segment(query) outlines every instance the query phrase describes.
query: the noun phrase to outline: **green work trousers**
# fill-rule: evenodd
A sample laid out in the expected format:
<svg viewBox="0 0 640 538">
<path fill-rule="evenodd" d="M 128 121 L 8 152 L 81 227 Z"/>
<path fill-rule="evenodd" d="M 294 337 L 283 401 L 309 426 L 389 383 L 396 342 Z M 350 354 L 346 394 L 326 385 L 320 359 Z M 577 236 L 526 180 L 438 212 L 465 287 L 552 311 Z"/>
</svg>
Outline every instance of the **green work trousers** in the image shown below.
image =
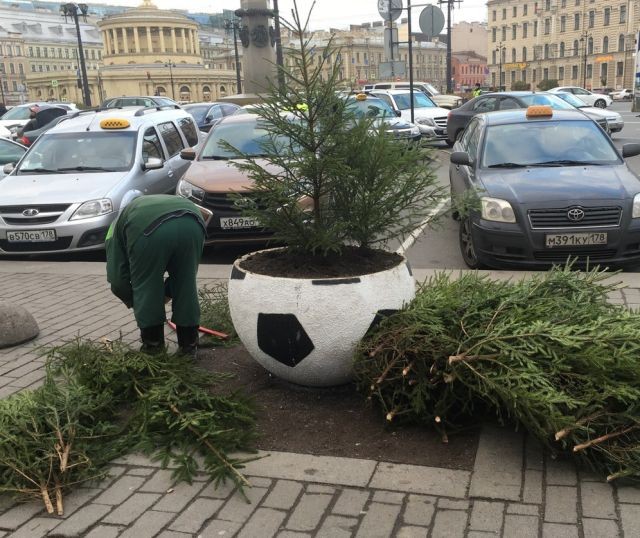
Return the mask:
<svg viewBox="0 0 640 538">
<path fill-rule="evenodd" d="M 169 286 L 172 297 L 172 321 L 178 326 L 198 326 L 200 322 L 200 311 L 196 279 L 199 262 L 202 254 L 204 239 L 204 231 L 194 217 L 187 215 L 179 217 L 170 218 L 159 226 L 149 235 L 141 235 L 130 247 L 129 253 L 130 273 L 133 295 L 133 310 L 138 325 L 141 329 L 164 324 L 166 319 L 165 308 L 165 288 L 164 277 L 166 271 L 169 275 Z"/>
</svg>

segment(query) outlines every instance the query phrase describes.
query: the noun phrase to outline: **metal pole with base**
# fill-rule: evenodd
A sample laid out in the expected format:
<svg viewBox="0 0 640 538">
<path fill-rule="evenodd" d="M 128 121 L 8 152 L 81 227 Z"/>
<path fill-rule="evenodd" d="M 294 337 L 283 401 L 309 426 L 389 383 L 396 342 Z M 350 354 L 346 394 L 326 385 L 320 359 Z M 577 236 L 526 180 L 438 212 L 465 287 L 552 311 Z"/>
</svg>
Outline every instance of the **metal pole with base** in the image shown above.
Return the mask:
<svg viewBox="0 0 640 538">
<path fill-rule="evenodd" d="M 173 80 L 172 69 L 176 65 L 171 61 L 166 62 L 164 66 L 169 68 L 170 76 L 170 80 L 172 96 L 172 97 L 175 102 L 174 78 Z"/>
<path fill-rule="evenodd" d="M 91 108 L 91 97 L 88 82 L 87 72 L 81 35 L 78 12 L 80 11 L 86 22 L 86 15 L 88 11 L 88 6 L 85 4 L 68 3 L 61 5 L 60 10 L 65 17 L 69 16 L 73 18 L 75 24 L 78 47 L 79 62 L 81 74 L 81 81 L 83 93 L 83 99 L 86 106 Z"/>
</svg>

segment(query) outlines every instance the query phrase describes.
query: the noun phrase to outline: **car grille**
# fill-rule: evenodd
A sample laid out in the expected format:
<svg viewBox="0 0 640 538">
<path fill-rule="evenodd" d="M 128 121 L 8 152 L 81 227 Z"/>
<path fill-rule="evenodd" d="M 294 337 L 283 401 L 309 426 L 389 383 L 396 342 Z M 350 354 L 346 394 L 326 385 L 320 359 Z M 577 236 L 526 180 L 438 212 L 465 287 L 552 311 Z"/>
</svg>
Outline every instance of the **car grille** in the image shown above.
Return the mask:
<svg viewBox="0 0 640 538">
<path fill-rule="evenodd" d="M 613 249 L 590 249 L 588 250 L 558 251 L 554 250 L 534 251 L 534 257 L 536 260 L 553 262 L 560 262 L 564 263 L 569 260 L 577 259 L 577 262 L 584 263 L 588 260 L 592 262 L 610 259 L 614 257 L 617 251 Z"/>
<path fill-rule="evenodd" d="M 577 222 L 569 220 L 568 216 L 568 212 L 571 207 L 563 208 L 541 209 L 533 209 L 528 211 L 528 216 L 532 229 L 569 228 L 606 227 L 620 226 L 622 211 L 621 207 L 580 207 L 584 212 L 584 218 Z"/>
<path fill-rule="evenodd" d="M 443 116 L 441 117 L 436 117 L 435 116 L 434 121 L 438 127 L 442 128 L 446 128 L 447 126 L 447 116 Z"/>
<path fill-rule="evenodd" d="M 6 240 L 0 240 L 0 248 L 6 252 L 26 252 L 49 251 L 63 250 L 68 248 L 73 238 L 71 237 L 60 237 L 56 241 L 44 242 L 25 242 L 11 243 Z"/>
<path fill-rule="evenodd" d="M 215 213 L 216 211 L 228 213 L 236 213 L 240 214 L 241 210 L 235 203 L 237 196 L 236 194 L 218 193 L 205 193 L 205 196 L 201 204 Z M 256 195 L 250 194 L 244 194 L 243 196 L 247 198 L 252 198 Z"/>
<path fill-rule="evenodd" d="M 42 205 L 1 206 L 0 207 L 0 216 L 7 224 L 14 225 L 30 225 L 49 224 L 55 222 L 70 206 L 70 204 L 46 204 Z M 33 209 L 38 211 L 38 214 L 32 217 L 23 215 L 23 210 Z"/>
</svg>

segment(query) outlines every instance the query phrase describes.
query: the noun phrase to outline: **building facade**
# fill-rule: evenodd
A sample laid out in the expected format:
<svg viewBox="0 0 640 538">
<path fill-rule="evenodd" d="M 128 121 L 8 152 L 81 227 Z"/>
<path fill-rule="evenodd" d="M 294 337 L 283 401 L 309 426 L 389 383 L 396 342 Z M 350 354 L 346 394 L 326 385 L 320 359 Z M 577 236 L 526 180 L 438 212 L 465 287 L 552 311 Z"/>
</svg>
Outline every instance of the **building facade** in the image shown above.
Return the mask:
<svg viewBox="0 0 640 538">
<path fill-rule="evenodd" d="M 585 87 L 589 89 L 609 89 L 632 88 L 635 75 L 634 58 L 636 33 L 640 25 L 640 0 L 614 0 L 610 2 L 591 0 L 488 0 L 488 41 L 490 80 L 492 86 L 510 89 L 517 82 L 524 82 L 534 88 L 543 80 L 557 80 L 559 85 L 572 85 Z"/>
<path fill-rule="evenodd" d="M 28 68 L 28 64 L 25 54 L 24 40 L 19 32 L 7 31 L 6 29 L 0 30 L 0 102 L 10 105 L 15 105 L 26 101 L 26 77 Z"/>
<path fill-rule="evenodd" d="M 488 77 L 487 68 L 487 58 L 471 51 L 467 52 L 457 52 L 452 54 L 452 76 L 454 80 L 454 90 L 458 92 L 467 92 L 472 90 L 478 82 L 481 86 L 486 86 Z"/>
</svg>

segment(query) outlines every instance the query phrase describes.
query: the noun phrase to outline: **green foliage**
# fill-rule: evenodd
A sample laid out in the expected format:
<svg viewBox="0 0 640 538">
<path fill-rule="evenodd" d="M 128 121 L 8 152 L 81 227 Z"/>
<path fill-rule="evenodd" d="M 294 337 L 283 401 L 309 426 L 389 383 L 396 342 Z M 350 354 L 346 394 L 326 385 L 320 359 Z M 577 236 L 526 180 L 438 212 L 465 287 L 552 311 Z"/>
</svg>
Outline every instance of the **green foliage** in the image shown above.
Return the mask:
<svg viewBox="0 0 640 538">
<path fill-rule="evenodd" d="M 522 425 L 552 451 L 569 451 L 591 468 L 607 474 L 609 478 L 640 475 L 640 315 L 607 302 L 607 294 L 615 288 L 603 282 L 609 275 L 596 271 L 579 273 L 560 268 L 516 283 L 499 282 L 471 273 L 454 280 L 444 274 L 437 275 L 423 286 L 410 306 L 387 320 L 363 343 L 356 357 L 355 368 L 359 386 L 381 405 L 388 419 L 432 425 L 443 431 L 458 428 L 462 420 L 488 410 L 503 421 L 511 420 Z"/>
<path fill-rule="evenodd" d="M 537 88 L 541 91 L 546 91 L 552 88 L 557 87 L 559 83 L 557 79 L 543 79 L 537 84 Z"/>
<path fill-rule="evenodd" d="M 228 301 L 227 282 L 223 282 L 210 286 L 206 286 L 198 290 L 201 313 L 201 325 L 205 327 L 226 333 L 230 338 L 223 340 L 215 337 L 204 335 L 200 337 L 200 347 L 206 347 L 216 345 L 231 346 L 237 344 L 239 340 L 232 322 Z"/>
<path fill-rule="evenodd" d="M 527 91 L 531 89 L 531 85 L 529 82 L 521 81 L 516 81 L 511 84 L 511 90 L 514 91 Z"/>
<path fill-rule="evenodd" d="M 306 22 L 302 22 L 296 7 L 291 25 L 283 21 L 298 39 L 297 45 L 285 51 L 291 66 L 277 67 L 282 84 L 274 81 L 268 88 L 264 102 L 255 110 L 270 130 L 270 137 L 263 145 L 263 155 L 258 160 L 238 152 L 243 158 L 233 164 L 250 174 L 258 196 L 243 207 L 247 215 L 256 218 L 293 252 L 326 255 L 340 253 L 344 244 L 367 248 L 384 243 L 392 238 L 406 236 L 423 220 L 442 197 L 430 158 L 430 151 L 418 145 L 410 146 L 395 139 L 385 132 L 384 124 L 378 126 L 373 118 L 358 118 L 343 96 L 339 95 L 341 63 L 339 50 L 330 43 L 322 54 L 316 54 Z"/>
<path fill-rule="evenodd" d="M 119 341 L 99 344 L 78 340 L 48 351 L 45 382 L 42 387 L 0 400 L 0 491 L 9 491 L 21 496 L 41 498 L 51 514 L 55 498 L 57 513 L 62 514 L 62 495 L 75 484 L 104 476 L 110 460 L 133 451 L 141 451 L 162 462 L 163 466 L 174 465 L 173 478 L 190 481 L 199 467 L 197 454 L 205 471 L 218 483 L 230 479 L 241 487 L 247 482 L 239 471 L 245 462 L 227 454 L 250 450 L 256 437 L 254 407 L 246 397 L 238 393 L 229 394 L 224 389 L 225 375 L 204 372 L 181 355 L 149 355 L 135 351 Z"/>
</svg>

